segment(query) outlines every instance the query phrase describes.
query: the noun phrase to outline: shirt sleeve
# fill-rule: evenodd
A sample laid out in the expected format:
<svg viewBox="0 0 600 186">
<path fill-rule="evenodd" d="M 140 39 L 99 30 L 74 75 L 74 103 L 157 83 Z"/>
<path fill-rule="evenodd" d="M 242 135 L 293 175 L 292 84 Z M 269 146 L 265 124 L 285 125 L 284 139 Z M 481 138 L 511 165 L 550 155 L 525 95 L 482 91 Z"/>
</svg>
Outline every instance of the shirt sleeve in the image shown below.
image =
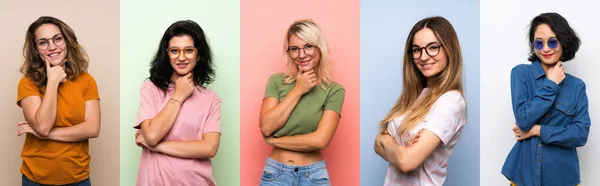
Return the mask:
<svg viewBox="0 0 600 186">
<path fill-rule="evenodd" d="M 202 133 L 215 132 L 221 132 L 220 123 L 220 122 L 221 100 L 217 94 L 215 93 L 212 101 L 211 106 L 204 125 Z"/>
<path fill-rule="evenodd" d="M 332 89 L 325 103 L 324 109 L 333 111 L 339 114 L 341 118 L 341 113 L 345 97 L 345 90 L 341 85 L 337 84 L 335 84 Z"/>
<path fill-rule="evenodd" d="M 18 87 L 18 91 L 17 98 L 16 102 L 19 107 L 21 107 L 20 101 L 25 98 L 31 96 L 38 96 L 41 98 L 42 96 L 34 82 L 29 79 L 30 78 L 24 77 L 19 81 Z"/>
<path fill-rule="evenodd" d="M 426 115 L 425 122 L 423 129 L 429 130 L 436 135 L 442 142 L 445 147 L 455 135 L 457 133 L 462 129 L 466 122 L 466 106 L 465 101 L 461 94 L 455 91 L 451 91 L 444 94 L 436 101 L 428 114 Z"/>
<path fill-rule="evenodd" d="M 90 75 L 88 75 L 89 77 L 86 85 L 84 89 L 84 97 L 86 101 L 91 100 L 100 100 L 97 85 L 95 79 Z"/>
<path fill-rule="evenodd" d="M 136 129 L 140 129 L 141 127 L 141 123 L 146 120 L 154 118 L 158 113 L 159 111 L 157 107 L 156 100 L 156 95 L 158 90 L 154 84 L 150 81 L 148 80 L 143 83 L 143 84 L 140 91 L 140 104 L 137 115 L 136 120 L 134 124 L 134 128 Z"/>
<path fill-rule="evenodd" d="M 582 82 L 582 87 L 578 94 L 578 101 L 575 107 L 572 108 L 566 105 L 556 105 L 557 109 L 562 110 L 565 114 L 574 116 L 571 123 L 565 126 L 540 125 L 540 139 L 542 143 L 566 148 L 572 148 L 584 146 L 587 143 L 591 122 L 588 110 L 588 101 L 585 84 Z"/>
<path fill-rule="evenodd" d="M 512 69 L 510 82 L 511 84 L 511 91 L 512 107 L 516 122 L 519 128 L 524 131 L 529 131 L 533 126 L 549 109 L 553 104 L 559 89 L 558 85 L 552 81 L 546 78 L 543 80 L 543 84 L 536 90 L 535 95 L 530 101 L 527 91 L 532 87 L 528 87 L 525 81 L 529 74 L 525 74 L 528 66 L 522 65 L 518 65 Z"/>
<path fill-rule="evenodd" d="M 266 86 L 264 98 L 270 97 L 274 97 L 278 99 L 280 98 L 279 93 L 278 91 L 279 87 L 278 85 L 282 84 L 282 81 L 281 74 L 274 74 L 272 75 L 271 75 L 267 83 L 267 86 Z"/>
</svg>

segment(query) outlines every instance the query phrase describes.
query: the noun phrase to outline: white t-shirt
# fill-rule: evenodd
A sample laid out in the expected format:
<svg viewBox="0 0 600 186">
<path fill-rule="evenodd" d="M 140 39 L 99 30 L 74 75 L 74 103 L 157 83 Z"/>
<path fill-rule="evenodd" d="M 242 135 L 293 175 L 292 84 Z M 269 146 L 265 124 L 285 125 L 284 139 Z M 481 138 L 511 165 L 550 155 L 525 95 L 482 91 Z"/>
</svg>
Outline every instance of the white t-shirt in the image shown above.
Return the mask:
<svg viewBox="0 0 600 186">
<path fill-rule="evenodd" d="M 442 142 L 424 162 L 421 166 L 409 173 L 404 173 L 397 169 L 391 165 L 388 168 L 385 180 L 384 185 L 421 186 L 442 186 L 445 180 L 447 171 L 447 162 L 454 148 L 460 137 L 462 129 L 466 122 L 466 104 L 462 95 L 457 91 L 450 91 L 443 94 L 434 104 L 423 120 L 414 127 L 400 137 L 396 133 L 405 116 L 400 116 L 389 122 L 387 130 L 395 139 L 398 144 L 407 145 L 410 141 L 420 130 L 424 129 L 433 133 L 439 137 Z M 420 97 L 429 90 L 427 88 L 422 91 Z"/>
</svg>

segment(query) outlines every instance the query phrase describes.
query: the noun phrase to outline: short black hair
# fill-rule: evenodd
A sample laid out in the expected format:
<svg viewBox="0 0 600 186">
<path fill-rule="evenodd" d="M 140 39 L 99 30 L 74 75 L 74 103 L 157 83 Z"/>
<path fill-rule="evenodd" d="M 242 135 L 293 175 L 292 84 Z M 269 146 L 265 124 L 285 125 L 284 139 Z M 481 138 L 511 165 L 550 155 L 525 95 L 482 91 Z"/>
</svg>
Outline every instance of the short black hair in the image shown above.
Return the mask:
<svg viewBox="0 0 600 186">
<path fill-rule="evenodd" d="M 170 63 L 170 59 L 167 53 L 168 46 L 170 41 L 173 37 L 187 35 L 193 39 L 195 48 L 197 48 L 197 62 L 193 70 L 193 78 L 195 85 L 203 87 L 209 84 L 214 80 L 215 72 L 213 65 L 212 53 L 207 39 L 203 30 L 196 22 L 189 20 L 181 20 L 183 21 L 178 21 L 169 26 L 163 35 L 156 53 L 150 64 L 150 75 L 149 79 L 153 82 L 153 84 L 166 93 L 168 89 L 169 84 L 173 83 L 170 78 L 174 70 Z"/>
<path fill-rule="evenodd" d="M 535 32 L 538 26 L 542 24 L 547 24 L 550 28 L 556 35 L 559 42 L 562 47 L 562 55 L 559 59 L 563 62 L 569 61 L 573 59 L 581 44 L 580 38 L 578 37 L 576 33 L 569 25 L 567 21 L 564 17 L 557 13 L 551 12 L 547 13 L 544 13 L 537 16 L 531 21 L 529 32 L 529 44 L 531 53 L 528 58 L 529 61 L 535 61 L 540 60 L 535 53 L 533 44 Z"/>
</svg>

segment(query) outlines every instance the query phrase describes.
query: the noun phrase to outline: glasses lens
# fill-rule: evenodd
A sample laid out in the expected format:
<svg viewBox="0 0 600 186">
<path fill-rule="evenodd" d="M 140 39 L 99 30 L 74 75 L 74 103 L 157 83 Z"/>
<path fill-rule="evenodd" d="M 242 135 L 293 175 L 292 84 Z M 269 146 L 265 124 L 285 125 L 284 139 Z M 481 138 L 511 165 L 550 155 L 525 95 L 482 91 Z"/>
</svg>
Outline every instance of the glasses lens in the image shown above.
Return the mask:
<svg viewBox="0 0 600 186">
<path fill-rule="evenodd" d="M 190 59 L 195 58 L 196 53 L 196 49 L 192 47 L 187 47 L 189 48 L 185 48 L 183 52 L 184 52 L 186 58 Z"/>
<path fill-rule="evenodd" d="M 413 58 L 420 58 L 421 56 L 422 49 L 420 48 L 416 48 L 416 47 L 412 49 L 411 52 L 413 56 Z"/>
<path fill-rule="evenodd" d="M 176 58 L 179 57 L 180 51 L 180 49 L 176 48 L 171 48 L 167 50 L 168 55 L 172 58 Z"/>
<path fill-rule="evenodd" d="M 559 42 L 558 41 L 556 38 L 550 38 L 548 41 L 548 46 L 553 49 L 557 47 Z"/>
<path fill-rule="evenodd" d="M 432 57 L 437 55 L 438 54 L 440 49 L 440 45 L 436 43 L 432 44 L 429 44 L 427 47 L 427 51 L 428 55 Z"/>
<path fill-rule="evenodd" d="M 48 40 L 46 39 L 41 39 L 37 41 L 37 47 L 42 50 L 43 50 L 47 49 L 48 45 Z"/>
<path fill-rule="evenodd" d="M 62 35 L 58 35 L 54 37 L 53 40 L 54 44 L 58 46 L 62 46 L 60 45 L 64 44 L 64 37 Z"/>
<path fill-rule="evenodd" d="M 544 43 L 543 41 L 538 39 L 539 40 L 534 40 L 533 44 L 535 49 L 537 50 L 541 50 L 543 47 Z"/>
</svg>

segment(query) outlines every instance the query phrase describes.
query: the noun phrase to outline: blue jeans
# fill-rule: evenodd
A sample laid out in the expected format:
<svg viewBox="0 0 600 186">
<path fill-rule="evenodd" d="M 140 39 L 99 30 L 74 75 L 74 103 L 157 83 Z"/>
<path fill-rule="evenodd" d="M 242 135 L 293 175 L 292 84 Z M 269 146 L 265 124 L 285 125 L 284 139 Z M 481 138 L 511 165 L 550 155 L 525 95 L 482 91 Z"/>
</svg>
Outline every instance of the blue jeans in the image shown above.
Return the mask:
<svg viewBox="0 0 600 186">
<path fill-rule="evenodd" d="M 268 157 L 264 168 L 261 177 L 260 186 L 280 186 L 284 185 L 289 186 L 310 186 L 314 185 L 325 186 L 330 186 L 331 184 L 327 169 L 326 168 L 326 163 L 324 160 L 305 166 L 297 166 L 287 165 Z"/>
<path fill-rule="evenodd" d="M 26 176 L 22 175 L 22 186 L 46 186 L 48 185 L 39 184 L 32 181 L 27 178 Z M 91 183 L 90 178 L 88 178 L 85 180 L 80 182 L 69 184 L 63 185 L 66 186 L 91 186 Z"/>
</svg>

